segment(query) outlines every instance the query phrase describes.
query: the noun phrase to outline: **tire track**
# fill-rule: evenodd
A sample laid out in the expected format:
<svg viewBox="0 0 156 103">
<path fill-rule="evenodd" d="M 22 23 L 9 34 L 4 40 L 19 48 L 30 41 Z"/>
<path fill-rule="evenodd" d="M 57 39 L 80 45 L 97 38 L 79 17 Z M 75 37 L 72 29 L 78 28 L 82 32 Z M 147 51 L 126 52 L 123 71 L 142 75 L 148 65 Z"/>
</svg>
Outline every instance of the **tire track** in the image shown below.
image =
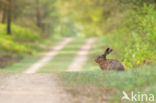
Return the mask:
<svg viewBox="0 0 156 103">
<path fill-rule="evenodd" d="M 88 58 L 88 54 L 93 45 L 97 40 L 96 38 L 91 38 L 87 40 L 85 44 L 81 47 L 80 51 L 78 52 L 76 57 L 74 59 L 70 66 L 68 67 L 67 71 L 72 72 L 81 71 L 81 69 L 83 65 L 87 60 Z"/>
<path fill-rule="evenodd" d="M 53 57 L 57 55 L 58 53 L 62 48 L 73 40 L 72 38 L 66 38 L 61 42 L 49 52 L 46 54 L 45 55 L 43 58 L 36 63 L 30 67 L 25 71 L 23 72 L 28 74 L 35 73 L 48 62 L 53 59 Z"/>
</svg>

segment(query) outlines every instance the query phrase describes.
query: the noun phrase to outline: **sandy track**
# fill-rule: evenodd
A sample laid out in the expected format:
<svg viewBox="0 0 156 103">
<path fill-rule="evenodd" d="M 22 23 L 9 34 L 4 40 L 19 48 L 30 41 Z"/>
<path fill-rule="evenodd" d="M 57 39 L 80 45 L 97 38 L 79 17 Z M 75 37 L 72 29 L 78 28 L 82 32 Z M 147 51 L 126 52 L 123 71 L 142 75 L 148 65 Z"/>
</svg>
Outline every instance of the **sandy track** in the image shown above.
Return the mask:
<svg viewBox="0 0 156 103">
<path fill-rule="evenodd" d="M 98 39 L 94 38 L 91 38 L 87 40 L 85 44 L 81 47 L 80 51 L 79 51 L 71 64 L 68 68 L 67 71 L 72 72 L 81 71 L 81 69 L 83 65 L 87 60 L 88 58 L 88 54 L 93 45 L 96 41 Z"/>
<path fill-rule="evenodd" d="M 73 39 L 69 38 L 63 41 L 51 51 L 44 56 L 43 58 L 33 65 L 26 71 L 22 74 L 15 74 L 5 77 L 0 77 L 0 103 L 91 103 L 89 102 L 85 102 L 89 100 L 90 102 L 90 98 L 87 98 L 83 96 L 78 97 L 74 98 L 73 97 L 70 93 L 64 90 L 66 90 L 65 88 L 57 78 L 55 75 L 56 74 L 33 74 L 50 60 L 67 44 Z M 81 68 L 83 64 L 87 59 L 87 56 L 89 51 L 94 43 L 95 43 L 96 39 L 88 39 L 85 44 L 78 53 L 71 65 L 70 65 L 68 70 L 71 71 L 79 71 Z"/>
<path fill-rule="evenodd" d="M 25 73 L 29 74 L 37 72 L 39 69 L 52 59 L 53 59 L 53 57 L 57 55 L 60 50 L 66 45 L 74 39 L 71 38 L 67 38 L 65 39 L 61 42 L 49 52 L 45 54 L 43 58 L 29 68 L 23 73 Z"/>
<path fill-rule="evenodd" d="M 63 89 L 60 85 L 58 81 L 59 81 L 56 77 L 55 75 L 51 74 L 15 74 L 17 75 L 12 75 L 6 78 L 1 79 L 0 82 L 0 102 L 3 103 L 69 103 L 70 97 Z"/>
<path fill-rule="evenodd" d="M 54 74 L 32 74 L 35 73 L 43 66 L 52 59 L 53 59 L 53 57 L 57 55 L 60 50 L 66 45 L 74 39 L 70 38 L 66 38 L 55 47 L 49 52 L 45 54 L 43 58 L 29 68 L 22 74 L 11 75 L 5 78 L 0 77 L 0 103 L 69 103 L 69 98 L 70 96 L 65 92 L 63 88 L 59 83 L 59 81 Z"/>
</svg>

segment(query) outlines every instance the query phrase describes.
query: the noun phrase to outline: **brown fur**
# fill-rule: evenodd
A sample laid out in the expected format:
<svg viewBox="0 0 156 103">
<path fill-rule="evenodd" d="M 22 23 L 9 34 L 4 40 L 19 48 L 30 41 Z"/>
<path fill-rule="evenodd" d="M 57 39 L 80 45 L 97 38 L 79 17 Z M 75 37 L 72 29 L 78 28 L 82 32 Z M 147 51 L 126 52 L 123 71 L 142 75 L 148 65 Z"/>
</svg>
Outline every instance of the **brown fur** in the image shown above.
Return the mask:
<svg viewBox="0 0 156 103">
<path fill-rule="evenodd" d="M 112 53 L 112 49 L 108 48 L 107 48 L 104 54 L 99 56 L 95 59 L 96 63 L 98 63 L 99 67 L 103 70 L 114 70 L 121 71 L 125 70 L 125 69 L 123 65 L 119 60 L 111 59 L 106 59 L 106 57 L 111 51 Z"/>
</svg>

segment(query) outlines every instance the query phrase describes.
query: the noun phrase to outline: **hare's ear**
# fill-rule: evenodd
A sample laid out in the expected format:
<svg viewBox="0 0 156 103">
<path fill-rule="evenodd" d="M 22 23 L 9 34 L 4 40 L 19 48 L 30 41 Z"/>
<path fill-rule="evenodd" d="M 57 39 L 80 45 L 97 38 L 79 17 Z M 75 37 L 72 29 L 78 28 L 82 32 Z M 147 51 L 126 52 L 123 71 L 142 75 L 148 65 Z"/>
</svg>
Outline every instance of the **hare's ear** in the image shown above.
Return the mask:
<svg viewBox="0 0 156 103">
<path fill-rule="evenodd" d="M 107 54 L 109 52 L 110 48 L 107 48 L 104 53 L 105 54 Z"/>
<path fill-rule="evenodd" d="M 107 48 L 104 53 L 103 55 L 105 58 L 108 53 L 110 49 L 111 48 Z"/>
<path fill-rule="evenodd" d="M 112 50 L 112 49 L 109 49 L 108 54 L 113 51 Z"/>
<path fill-rule="evenodd" d="M 104 54 L 104 56 L 108 55 L 111 51 L 112 53 L 112 49 L 108 48 L 107 48 Z"/>
</svg>

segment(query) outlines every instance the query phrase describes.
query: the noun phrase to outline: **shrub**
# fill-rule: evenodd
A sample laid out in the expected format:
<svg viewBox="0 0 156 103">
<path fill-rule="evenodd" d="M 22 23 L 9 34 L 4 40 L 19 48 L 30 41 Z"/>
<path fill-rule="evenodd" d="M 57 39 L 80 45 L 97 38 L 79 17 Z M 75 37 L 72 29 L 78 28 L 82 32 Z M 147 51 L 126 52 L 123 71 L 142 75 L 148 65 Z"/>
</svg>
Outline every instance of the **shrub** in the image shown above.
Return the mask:
<svg viewBox="0 0 156 103">
<path fill-rule="evenodd" d="M 7 35 L 6 30 L 6 25 L 4 24 L 0 24 L 0 49 L 4 51 L 13 52 L 22 53 L 29 52 L 33 52 L 34 50 L 33 46 L 32 46 L 31 42 L 35 42 L 41 40 L 41 39 L 37 32 L 34 32 L 26 28 L 21 27 L 13 24 L 12 27 L 12 33 L 11 35 Z M 26 44 L 25 41 L 29 41 L 29 43 L 27 42 Z"/>
<path fill-rule="evenodd" d="M 112 35 L 107 36 L 107 44 L 105 45 L 109 45 L 114 48 L 118 51 L 117 55 L 113 55 L 117 57 L 115 58 L 120 58 L 126 67 L 129 68 L 140 66 L 144 64 L 148 64 L 153 62 L 156 61 L 156 57 L 154 57 L 154 54 L 156 54 L 156 50 L 155 52 L 156 46 L 156 34 L 155 36 L 156 28 L 156 13 L 154 7 L 154 5 L 151 5 L 147 6 L 146 3 L 143 7 L 135 8 L 137 10 L 129 10 L 125 16 L 125 18 L 120 26 L 120 28 L 110 33 Z"/>
</svg>

